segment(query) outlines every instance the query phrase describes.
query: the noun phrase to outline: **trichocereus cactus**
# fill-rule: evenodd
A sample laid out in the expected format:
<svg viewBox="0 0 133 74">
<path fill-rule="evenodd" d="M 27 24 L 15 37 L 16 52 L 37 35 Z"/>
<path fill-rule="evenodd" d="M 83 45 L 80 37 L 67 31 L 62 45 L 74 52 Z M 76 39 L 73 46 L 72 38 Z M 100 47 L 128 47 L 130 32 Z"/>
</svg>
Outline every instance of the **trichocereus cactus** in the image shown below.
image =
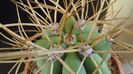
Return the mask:
<svg viewBox="0 0 133 74">
<path fill-rule="evenodd" d="M 35 61 L 38 69 L 41 74 L 93 74 L 111 74 L 111 72 L 108 66 L 108 60 L 110 59 L 111 55 L 110 53 L 96 53 L 94 52 L 95 50 L 100 51 L 109 51 L 111 48 L 110 44 L 107 40 L 106 37 L 103 37 L 99 39 L 97 39 L 100 34 L 100 32 L 98 32 L 98 29 L 95 22 L 93 21 L 87 20 L 83 20 L 83 15 L 81 15 L 81 19 L 76 20 L 75 16 L 74 16 L 76 13 L 74 15 L 66 10 L 66 11 L 63 15 L 59 23 L 53 23 L 49 25 L 43 30 L 46 31 L 46 32 L 48 36 L 47 37 L 45 36 L 39 40 L 36 41 L 36 44 L 44 48 L 48 49 L 50 52 L 47 57 L 47 59 L 44 59 Z M 42 57 L 44 56 L 41 56 L 35 55 L 35 58 Z M 76 51 L 74 52 L 70 52 L 71 50 Z M 54 1 L 51 1 L 51 2 L 55 4 Z M 68 7 L 69 9 L 69 5 L 68 3 Z M 36 49 L 34 50 L 38 50 L 40 49 Z M 86 9 L 82 8 L 84 9 L 83 11 Z M 64 52 L 67 51 L 69 52 Z M 58 4 L 58 1 L 57 2 Z M 73 6 L 73 3 L 72 4 Z M 61 51 L 63 52 L 60 52 Z"/>
<path fill-rule="evenodd" d="M 51 65 L 53 65 L 53 69 L 52 74 L 76 74 L 74 73 L 81 74 L 91 74 L 94 72 L 97 74 L 111 74 L 111 72 L 108 66 L 108 60 L 110 59 L 111 55 L 110 53 L 99 54 L 92 51 L 94 50 L 103 51 L 107 51 L 111 49 L 110 43 L 107 41 L 105 37 L 100 40 L 97 44 L 92 47 L 90 46 L 93 44 L 88 43 L 88 41 L 95 40 L 98 36 L 100 33 L 98 32 L 98 28 L 95 26 L 91 36 L 88 39 L 92 26 L 93 28 L 94 23 L 90 21 L 83 22 L 82 24 L 78 25 L 81 22 L 77 22 L 73 16 L 71 16 L 67 18 L 64 23 L 64 27 L 62 32 L 63 32 L 61 36 L 57 33 L 55 34 L 52 33 L 54 31 L 49 31 L 51 32 L 51 35 L 49 34 L 50 41 L 45 37 L 39 40 L 35 43 L 43 47 L 48 49 L 52 52 L 60 50 L 64 51 L 67 50 L 72 49 L 70 48 L 74 46 L 78 46 L 75 48 L 71 48 L 74 49 L 78 51 L 78 52 L 60 53 L 53 53 L 49 54 L 48 59 L 42 60 L 40 60 L 36 61 L 37 67 L 39 68 L 43 68 L 41 70 L 41 74 L 50 74 L 51 70 Z M 58 60 L 57 56 L 62 58 L 63 59 L 65 64 L 67 64 L 68 67 L 69 65 L 70 70 L 65 66 L 61 64 Z M 45 67 L 42 67 L 46 61 L 48 62 Z M 60 27 L 56 28 L 58 33 L 59 28 Z M 34 57 L 38 57 L 40 56 L 36 56 Z M 59 42 L 60 39 L 60 44 Z M 40 49 L 35 49 L 38 50 Z M 96 73 L 95 71 L 96 69 Z M 82 61 L 83 60 L 85 61 Z"/>
</svg>

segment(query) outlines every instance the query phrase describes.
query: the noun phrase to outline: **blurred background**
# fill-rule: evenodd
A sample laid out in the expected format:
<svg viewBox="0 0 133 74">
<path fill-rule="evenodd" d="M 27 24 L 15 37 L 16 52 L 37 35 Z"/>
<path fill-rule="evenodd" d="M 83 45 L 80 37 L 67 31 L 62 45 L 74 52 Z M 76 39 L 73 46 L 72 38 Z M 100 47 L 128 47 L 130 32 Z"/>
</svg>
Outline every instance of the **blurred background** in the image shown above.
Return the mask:
<svg viewBox="0 0 133 74">
<path fill-rule="evenodd" d="M 0 0 L 0 23 L 4 24 L 13 23 L 17 23 L 18 22 L 17 17 L 16 8 L 15 4 L 12 3 L 11 0 Z M 7 72 L 11 69 L 14 64 L 14 63 L 10 64 L 0 64 L 0 74 L 7 74 Z M 21 12 L 21 16 L 22 16 L 24 17 L 20 19 L 24 22 L 29 22 L 29 20 L 27 18 L 27 14 L 25 12 L 21 11 L 19 12 Z M 8 45 L 2 42 L 1 41 L 3 40 L 7 41 L 0 35 L 0 44 L 0 48 L 8 47 Z M 0 32 L 4 33 L 5 34 L 7 33 L 3 30 L 1 29 L 0 28 Z M 14 72 L 11 73 L 14 74 Z M 21 69 L 20 72 L 22 71 Z"/>
<path fill-rule="evenodd" d="M 117 39 L 118 40 L 128 43 L 132 45 L 133 45 L 133 0 L 118 0 L 113 4 L 113 8 L 114 9 L 109 8 L 108 11 L 110 14 L 112 11 L 113 10 L 113 12 L 117 12 L 119 9 L 120 11 L 116 17 L 114 18 L 124 18 L 129 16 L 129 19 L 125 22 L 123 23 L 127 26 L 131 26 L 127 28 L 128 30 L 128 31 L 132 32 L 132 34 L 128 34 L 126 31 L 121 34 L 120 35 Z M 119 54 L 119 56 L 122 62 L 123 66 L 123 67 L 125 74 L 133 74 L 133 54 L 127 54 L 129 53 L 125 54 Z M 125 20 L 126 19 L 122 19 L 120 20 L 115 20 L 113 21 L 116 25 L 117 24 Z M 119 48 L 117 49 L 121 49 L 125 50 L 127 49 Z M 115 0 L 110 0 L 113 1 Z"/>
</svg>

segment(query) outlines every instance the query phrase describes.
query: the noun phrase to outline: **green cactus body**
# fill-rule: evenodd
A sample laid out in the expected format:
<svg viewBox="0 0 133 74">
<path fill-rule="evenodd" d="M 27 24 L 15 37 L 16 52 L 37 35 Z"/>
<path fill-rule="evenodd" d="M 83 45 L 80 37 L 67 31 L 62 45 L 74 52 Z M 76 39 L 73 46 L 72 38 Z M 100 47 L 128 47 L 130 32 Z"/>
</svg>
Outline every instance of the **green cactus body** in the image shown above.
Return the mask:
<svg viewBox="0 0 133 74">
<path fill-rule="evenodd" d="M 72 33 L 73 34 L 77 36 L 79 36 L 81 34 L 81 30 L 79 28 L 75 27 L 74 26 Z"/>
<path fill-rule="evenodd" d="M 64 48 L 70 47 L 74 45 L 79 44 L 82 42 L 84 42 L 88 41 L 88 37 L 94 24 L 93 22 L 89 21 L 85 22 L 83 26 L 79 27 L 78 27 L 76 23 L 77 23 L 74 17 L 69 17 L 71 18 L 66 19 L 64 24 L 63 35 L 65 35 L 61 37 L 61 39 L 65 39 L 60 41 L 61 42 L 60 45 Z M 106 61 L 103 61 L 103 62 L 100 67 L 97 71 L 96 74 L 111 74 L 111 73 L 108 67 L 107 62 L 110 58 L 111 56 L 112 55 L 107 53 L 103 54 L 96 54 L 96 53 L 91 56 L 92 57 L 87 57 L 85 61 L 78 74 L 92 74 L 93 72 L 99 65 L 103 59 L 104 58 L 106 57 Z M 83 55 L 79 55 L 78 57 L 77 53 L 66 53 L 65 55 L 64 62 L 76 73 L 79 68 L 79 67 L 81 63 L 81 59 L 83 59 Z M 51 46 L 55 45 L 53 44 L 57 45 L 60 39 L 59 38 L 58 34 L 56 35 L 47 34 L 50 36 L 50 41 L 47 40 L 49 39 L 43 38 L 41 39 L 36 42 L 38 45 L 48 49 L 51 49 Z M 109 43 L 107 42 L 106 38 L 103 38 L 101 41 L 92 47 L 94 50 L 103 51 L 108 51 L 111 47 Z M 62 68 L 62 65 L 58 60 L 54 62 L 53 74 L 70 74 L 70 72 L 63 66 Z M 89 39 L 89 41 L 91 40 L 95 40 L 99 34 L 97 26 L 94 26 L 93 31 Z M 47 64 L 46 63 L 46 68 L 44 68 L 41 70 L 41 74 L 50 74 L 50 72 L 51 64 L 49 60 Z M 40 60 L 36 61 L 37 66 L 40 68 L 43 66 L 46 60 Z M 71 44 L 71 42 L 69 42 L 69 37 L 71 38 L 72 35 L 76 36 L 75 39 L 76 39 L 74 44 Z M 41 57 L 39 56 L 35 56 L 35 58 Z M 68 40 L 68 45 L 67 42 L 67 38 Z M 74 41 L 72 40 L 70 39 L 70 41 Z M 89 45 L 91 45 L 90 43 Z"/>
<path fill-rule="evenodd" d="M 40 72 L 41 74 L 50 74 L 50 68 L 51 68 L 51 61 L 48 61 L 47 63 L 45 64 L 46 61 L 46 59 L 38 60 L 36 62 L 38 68 L 40 69 L 40 68 L 42 68 L 41 70 L 41 72 Z M 51 45 L 50 42 L 46 38 L 41 39 L 36 42 L 36 44 L 38 44 L 38 45 L 48 49 L 50 49 Z M 61 73 L 61 66 L 62 66 L 61 63 L 58 60 L 52 63 L 54 63 L 54 67 L 53 67 L 53 74 L 60 74 Z M 52 41 L 53 44 L 58 44 L 59 37 L 58 36 L 52 36 L 52 37 L 50 37 L 50 39 Z M 61 45 L 63 48 L 66 48 L 66 45 L 64 43 L 61 43 Z M 35 58 L 39 58 L 40 56 L 35 56 Z M 44 66 L 43 69 L 42 66 Z M 37 48 L 36 50 L 38 50 Z M 44 64 L 45 64 L 45 65 Z"/>
<path fill-rule="evenodd" d="M 67 34 L 72 33 L 74 27 L 76 23 L 76 19 L 75 21 L 74 17 L 72 17 L 68 18 L 65 22 L 64 27 L 64 32 Z"/>
<path fill-rule="evenodd" d="M 106 39 L 105 37 L 104 39 L 103 39 L 93 47 L 95 49 L 93 50 L 103 51 L 107 51 L 111 50 L 111 45 L 110 44 Z M 107 62 L 111 57 L 111 54 L 109 53 L 99 53 L 99 54 L 103 59 L 104 57 Z"/>
<path fill-rule="evenodd" d="M 96 74 L 111 74 L 111 73 L 106 62 L 104 61 L 103 60 L 99 55 L 98 54 L 94 54 L 91 56 L 86 58 L 84 62 L 84 64 L 87 74 L 92 74 L 96 69 L 99 65 L 100 65 L 100 67 L 97 71 Z M 84 56 L 80 54 L 79 55 L 82 60 Z M 101 63 L 101 66 L 100 63 L 103 61 L 102 65 Z"/>
<path fill-rule="evenodd" d="M 57 36 L 52 36 L 51 38 L 50 36 L 50 41 L 47 40 L 49 39 L 43 38 L 41 39 L 36 42 L 36 44 L 37 44 L 42 47 L 49 49 L 52 43 L 53 44 L 58 44 L 59 37 Z"/>
<path fill-rule="evenodd" d="M 87 38 L 89 34 L 88 33 L 84 33 L 83 32 L 78 36 L 77 37 L 77 41 L 79 42 L 83 42 L 81 41 L 86 42 L 87 40 Z M 96 37 L 94 34 L 94 32 L 91 36 L 91 40 L 95 38 L 92 37 Z"/>
<path fill-rule="evenodd" d="M 106 59 L 107 61 L 103 61 L 103 62 L 100 67 L 97 71 L 96 74 L 111 74 L 111 73 L 108 67 L 107 62 L 110 58 L 111 56 L 111 54 L 93 54 L 91 57 L 87 57 L 84 63 L 79 72 L 79 74 L 92 74 L 92 73 L 98 66 L 103 59 L 107 55 Z M 83 40 L 83 42 L 87 41 L 89 33 L 90 33 L 92 26 L 93 23 L 89 22 L 86 22 L 82 28 L 81 29 L 77 28 L 75 24 L 76 24 L 76 20 L 72 17 L 70 17 L 70 18 L 66 20 L 64 29 L 64 33 L 67 34 L 74 34 L 76 37 L 77 42 L 74 45 L 76 44 L 80 44 Z M 64 60 L 67 65 L 70 66 L 71 69 L 76 73 L 81 63 L 81 59 L 83 59 L 83 56 L 81 55 L 79 56 L 75 53 L 67 53 L 66 55 L 65 53 L 65 58 Z M 51 45 L 52 46 L 51 44 L 58 44 L 59 38 L 59 36 L 57 35 L 52 35 L 54 36 L 50 36 L 50 41 L 49 41 L 45 38 L 41 39 L 36 42 L 36 44 L 45 48 L 50 49 Z M 107 51 L 111 48 L 110 45 L 104 37 L 103 39 L 92 48 L 95 50 L 103 51 Z M 62 68 L 62 64 L 58 61 L 54 62 L 54 65 L 53 74 L 70 74 L 70 72 L 63 66 Z M 46 67 L 48 67 L 43 69 L 41 71 L 42 74 L 50 74 L 50 70 L 51 64 L 49 61 L 47 65 L 46 63 Z M 97 27 L 95 27 L 93 32 L 89 40 L 94 40 L 100 33 L 98 31 Z M 40 60 L 36 61 L 38 67 L 41 68 L 44 64 L 46 60 Z M 65 42 L 62 40 L 61 39 L 60 43 L 63 48 L 67 48 L 69 45 L 69 47 L 74 46 L 72 45 L 74 44 L 66 45 Z M 39 57 L 40 56 L 35 56 L 35 58 Z"/>
<path fill-rule="evenodd" d="M 89 33 L 91 30 L 93 26 L 93 25 L 97 25 L 96 24 L 90 21 L 86 21 L 86 23 L 84 24 L 82 32 L 87 32 L 89 35 Z M 98 30 L 97 26 L 95 26 L 93 32 L 94 33 L 97 35 L 99 34 L 98 31 Z"/>
<path fill-rule="evenodd" d="M 82 30 L 81 35 L 80 33 L 77 37 L 77 41 L 79 42 L 83 42 L 81 41 L 86 42 L 87 40 L 92 27 L 94 24 L 91 22 L 86 22 L 83 27 Z M 93 47 L 94 50 L 103 51 L 109 51 L 111 48 L 110 42 L 109 44 L 106 39 L 107 38 L 104 38 L 94 46 Z M 98 31 L 97 27 L 98 26 L 94 27 L 94 29 L 89 40 L 93 40 L 97 38 L 96 37 L 100 34 Z M 107 61 L 110 59 L 111 55 L 112 54 L 106 53 L 102 53 L 100 54 L 99 52 L 99 55 L 103 58 L 107 57 L 106 58 L 106 62 Z"/>
<path fill-rule="evenodd" d="M 36 61 L 36 62 L 38 69 L 42 69 L 40 71 L 40 74 L 50 74 L 51 64 L 51 62 L 50 61 L 46 62 L 46 60 L 42 59 L 44 60 L 40 60 Z M 58 61 L 54 62 L 52 63 L 54 63 L 53 72 L 52 74 L 61 74 L 62 68 L 62 66 L 60 62 Z"/>
<path fill-rule="evenodd" d="M 41 46 L 48 49 L 49 47 L 50 49 L 50 44 L 48 40 L 45 38 L 43 38 L 39 40 L 35 43 L 38 44 L 40 46 Z M 38 49 L 37 48 L 37 50 L 38 50 Z"/>
<path fill-rule="evenodd" d="M 81 29 L 81 35 L 80 33 L 77 37 L 77 40 L 80 42 L 82 39 L 84 42 L 87 41 L 89 35 L 92 27 L 94 25 L 96 25 L 91 22 L 89 22 L 87 21 Z M 94 27 L 93 34 L 92 32 L 91 36 L 89 40 L 93 40 L 94 39 L 99 35 L 97 27 Z"/>
<path fill-rule="evenodd" d="M 111 74 L 111 72 L 106 62 L 106 61 L 103 61 L 103 59 L 101 58 L 101 56 L 98 55 L 98 54 L 93 54 L 93 57 L 95 60 L 97 62 L 98 66 L 102 62 L 102 64 L 100 65 L 100 68 L 102 72 L 102 74 Z M 103 61 L 103 62 L 102 61 Z"/>
<path fill-rule="evenodd" d="M 81 61 L 76 54 L 77 53 L 69 53 L 66 55 L 65 62 L 68 66 L 70 66 L 71 69 L 76 73 L 81 63 Z M 82 66 L 78 74 L 87 74 L 85 70 L 84 66 Z M 63 66 L 62 74 L 70 74 L 70 72 L 64 67 Z"/>
</svg>

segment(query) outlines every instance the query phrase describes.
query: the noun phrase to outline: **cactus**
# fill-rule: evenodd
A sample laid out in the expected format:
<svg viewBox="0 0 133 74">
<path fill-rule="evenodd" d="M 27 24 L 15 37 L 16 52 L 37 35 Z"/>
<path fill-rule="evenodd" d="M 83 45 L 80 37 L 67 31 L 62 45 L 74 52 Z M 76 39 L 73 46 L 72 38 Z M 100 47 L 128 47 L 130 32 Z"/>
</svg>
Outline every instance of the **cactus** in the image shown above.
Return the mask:
<svg viewBox="0 0 133 74">
<path fill-rule="evenodd" d="M 21 28 L 23 31 L 19 30 L 20 34 L 18 34 L 7 28 L 9 25 L 4 26 L 0 24 L 0 28 L 2 28 L 8 32 L 14 38 L 10 40 L 11 42 L 16 43 L 17 47 L 21 48 L 26 47 L 24 48 L 28 50 L 24 53 L 30 53 L 25 55 L 24 57 L 22 55 L 24 54 L 16 54 L 18 53 L 15 54 L 23 57 L 22 58 L 25 58 L 30 57 L 31 59 L 34 63 L 36 67 L 32 69 L 33 74 L 35 73 L 38 74 L 90 74 L 94 74 L 92 73 L 101 74 L 111 74 L 111 71 L 108 65 L 108 61 L 109 61 L 111 57 L 111 53 L 96 53 L 101 51 L 106 52 L 107 52 L 111 50 L 111 45 L 107 38 L 106 34 L 102 36 L 95 21 L 97 21 L 100 14 L 101 13 L 97 12 L 96 18 L 90 19 L 92 20 L 86 18 L 88 15 L 88 3 L 93 1 L 85 0 L 77 0 L 76 2 L 72 0 L 63 0 L 64 2 L 64 8 L 61 4 L 62 4 L 60 0 L 44 0 L 44 4 L 40 3 L 36 0 L 35 1 L 31 2 L 36 4 L 35 8 L 34 6 L 33 8 L 29 1 L 28 0 L 26 5 L 21 0 L 20 2 L 14 1 L 13 2 L 17 4 L 21 9 L 29 13 L 34 24 L 30 25 L 29 23 L 20 23 L 14 26 L 18 26 L 20 24 Z M 26 31 L 23 30 L 23 26 L 27 26 L 36 27 L 38 31 L 37 36 L 35 35 L 32 37 L 29 37 L 26 35 Z M 44 17 L 37 12 L 36 9 L 41 9 L 44 13 Z M 16 59 L 21 58 L 21 57 L 13 57 L 15 56 L 10 54 L 10 58 Z M 102 11 L 103 7 L 102 5 L 98 11 Z M 105 3 L 106 1 L 107 0 L 103 0 L 101 5 Z M 35 44 L 33 41 L 32 43 L 32 38 L 35 40 Z M 60 16 L 57 14 L 61 14 L 61 18 L 57 17 Z M 41 37 L 40 39 L 36 39 L 37 37 Z M 30 59 L 26 60 L 24 60 L 28 62 Z M 51 3 L 52 5 L 48 4 Z M 58 19 L 59 21 L 56 20 Z M 32 47 L 31 49 L 29 48 Z"/>
<path fill-rule="evenodd" d="M 79 34 L 76 33 L 74 32 L 70 34 L 71 31 L 73 31 L 73 27 L 76 27 L 75 23 L 71 23 L 76 21 L 71 18 L 66 22 L 65 21 L 64 33 L 69 36 L 63 37 L 65 38 L 63 42 L 62 40 L 61 43 L 62 45 L 62 43 L 66 44 L 67 48 L 74 45 L 74 44 L 81 43 L 81 42 L 80 38 L 76 38 L 76 42 L 75 40 L 74 42 L 76 43 L 71 43 L 72 40 L 73 41 L 74 39 L 74 37 L 71 35 L 75 35 L 75 36 L 76 37 L 77 37 L 80 36 L 80 32 Z M 102 60 L 102 58 L 97 54 L 96 54 L 91 57 L 86 58 L 84 65 L 81 69 L 79 73 L 80 74 L 90 74 L 94 71 L 92 70 L 95 70 Z M 76 53 L 67 53 L 65 58 L 64 61 L 68 66 L 71 66 L 69 67 L 73 69 L 72 70 L 76 73 L 79 67 L 82 60 L 80 60 L 78 56 L 77 57 Z M 88 38 L 87 37 L 89 36 L 86 36 L 86 35 L 88 35 L 90 31 L 89 29 L 90 29 L 92 24 L 88 24 L 86 25 L 85 23 L 85 27 L 81 31 L 82 34 L 81 37 L 82 38 L 84 42 L 88 40 L 83 38 Z M 104 61 L 102 65 L 101 64 L 100 72 L 97 72 L 97 74 L 111 74 L 111 73 L 107 65 L 107 62 Z M 37 45 L 38 43 L 38 45 L 49 49 L 49 47 L 53 46 L 49 44 L 50 42 L 47 41 L 46 38 L 45 39 L 41 39 L 36 42 Z M 99 43 L 101 45 L 96 44 L 98 45 L 94 46 L 94 51 L 97 46 L 97 50 L 99 47 L 99 51 L 101 49 L 102 51 L 102 49 L 106 51 L 107 50 L 108 50 L 110 49 L 102 46 L 107 45 L 105 46 L 109 47 L 108 45 L 110 44 L 106 43 L 103 42 L 103 41 Z M 58 36 L 50 38 L 51 42 L 53 42 L 53 44 L 57 44 L 59 39 L 59 37 Z M 95 31 L 97 32 L 94 32 L 91 39 L 95 39 L 98 34 L 97 28 L 95 28 Z M 67 68 L 66 70 L 64 66 L 62 69 L 62 74 L 70 74 L 68 70 L 67 72 Z M 68 38 L 66 37 L 71 37 L 69 38 L 68 39 L 70 39 L 66 42 L 65 40 L 66 39 Z M 107 70 L 105 71 L 102 69 L 104 68 L 106 67 Z M 90 50 L 88 49 L 86 49 L 82 48 L 82 49 L 86 50 Z M 67 43 L 68 42 L 70 41 L 71 42 L 69 43 Z M 85 37 L 82 37 L 83 36 L 85 35 L 85 36 Z M 51 70 L 46 70 L 49 71 Z M 46 73 L 41 73 L 44 74 Z M 61 39 L 63 39 L 62 37 Z M 50 68 L 49 66 L 48 68 Z M 86 70 L 84 69 L 86 68 Z M 47 74 L 49 74 L 48 72 Z M 72 24 L 69 24 L 70 23 Z M 65 48 L 64 49 L 65 51 Z M 84 67 L 85 65 L 85 68 Z M 77 34 L 77 36 L 76 35 Z"/>
</svg>

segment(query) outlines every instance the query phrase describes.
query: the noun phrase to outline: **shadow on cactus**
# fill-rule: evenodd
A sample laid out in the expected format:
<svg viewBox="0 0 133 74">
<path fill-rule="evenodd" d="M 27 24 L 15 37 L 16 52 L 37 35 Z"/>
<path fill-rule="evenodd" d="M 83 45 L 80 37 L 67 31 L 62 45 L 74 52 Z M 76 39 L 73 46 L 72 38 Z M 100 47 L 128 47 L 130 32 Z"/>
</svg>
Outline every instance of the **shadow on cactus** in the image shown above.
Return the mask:
<svg viewBox="0 0 133 74">
<path fill-rule="evenodd" d="M 8 73 L 10 74 L 16 65 L 17 69 L 16 70 L 16 74 L 18 73 L 19 68 L 23 62 L 25 64 L 25 68 L 23 72 L 21 73 L 26 74 L 112 74 L 110 69 L 108 63 L 111 57 L 111 53 L 114 53 L 111 49 L 111 42 L 106 38 L 110 35 L 116 35 L 121 29 L 121 27 L 117 27 L 120 25 L 115 26 L 112 30 L 109 31 L 104 34 L 101 32 L 99 32 L 99 29 L 98 24 L 105 24 L 104 20 L 99 20 L 100 17 L 102 12 L 107 11 L 105 10 L 115 2 L 109 3 L 105 0 L 99 0 L 100 4 L 100 7 L 96 6 L 94 10 L 91 12 L 93 12 L 93 16 L 89 16 L 89 4 L 93 5 L 92 3 L 96 1 L 94 0 L 43 0 L 43 2 L 40 2 L 36 0 L 30 1 L 26 0 L 28 1 L 24 4 L 22 0 L 18 1 L 13 1 L 16 5 L 17 10 L 18 14 L 19 22 L 14 24 L 0 25 L 0 29 L 1 28 L 8 32 L 7 33 L 11 35 L 11 38 L 9 38 L 3 34 L 1 32 L 1 35 L 11 42 L 10 43 L 6 42 L 4 42 L 18 48 L 18 50 L 14 52 L 9 52 L 0 54 L 0 62 L 3 63 L 9 63 L 16 62 L 16 64 Z M 22 9 L 30 15 L 29 17 L 33 23 L 21 23 L 21 21 L 18 8 Z M 12 31 L 9 27 L 14 27 L 14 26 L 18 27 L 18 31 L 16 32 Z M 31 32 L 35 32 L 37 33 L 32 36 L 27 35 L 27 33 L 33 33 Z M 30 29 L 25 29 L 26 26 L 29 27 L 33 28 L 34 27 L 36 29 L 28 30 Z M 105 8 L 104 3 L 108 4 Z"/>
</svg>

